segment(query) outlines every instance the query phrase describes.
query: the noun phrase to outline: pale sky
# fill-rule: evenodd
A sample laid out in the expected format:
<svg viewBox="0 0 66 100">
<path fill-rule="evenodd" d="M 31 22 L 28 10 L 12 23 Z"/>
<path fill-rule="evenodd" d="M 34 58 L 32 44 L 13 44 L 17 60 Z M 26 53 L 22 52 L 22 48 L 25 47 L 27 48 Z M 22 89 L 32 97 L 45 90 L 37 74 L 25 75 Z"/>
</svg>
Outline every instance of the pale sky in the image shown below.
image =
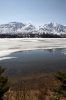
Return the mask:
<svg viewBox="0 0 66 100">
<path fill-rule="evenodd" d="M 55 22 L 59 24 L 66 25 L 66 0 L 0 0 L 0 24 L 3 24 L 15 21 L 15 22 L 30 23 L 36 26 L 38 26 L 52 22 Z"/>
</svg>

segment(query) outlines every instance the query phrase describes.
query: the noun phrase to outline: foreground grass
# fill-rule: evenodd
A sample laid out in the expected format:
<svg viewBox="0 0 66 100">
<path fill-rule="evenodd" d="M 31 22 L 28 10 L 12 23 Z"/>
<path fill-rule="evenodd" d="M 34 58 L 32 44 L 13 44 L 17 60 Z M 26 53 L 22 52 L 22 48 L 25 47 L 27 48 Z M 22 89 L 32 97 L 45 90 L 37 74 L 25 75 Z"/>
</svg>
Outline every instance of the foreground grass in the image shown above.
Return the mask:
<svg viewBox="0 0 66 100">
<path fill-rule="evenodd" d="M 57 81 L 53 78 L 45 77 L 47 78 L 43 78 L 28 80 L 23 80 L 20 82 L 16 84 L 11 84 L 11 87 L 9 91 L 3 96 L 3 100 L 66 100 L 66 97 L 65 99 L 62 95 L 58 95 L 58 93 L 53 92 L 52 89 L 53 85 L 59 84 L 58 81 Z"/>
</svg>

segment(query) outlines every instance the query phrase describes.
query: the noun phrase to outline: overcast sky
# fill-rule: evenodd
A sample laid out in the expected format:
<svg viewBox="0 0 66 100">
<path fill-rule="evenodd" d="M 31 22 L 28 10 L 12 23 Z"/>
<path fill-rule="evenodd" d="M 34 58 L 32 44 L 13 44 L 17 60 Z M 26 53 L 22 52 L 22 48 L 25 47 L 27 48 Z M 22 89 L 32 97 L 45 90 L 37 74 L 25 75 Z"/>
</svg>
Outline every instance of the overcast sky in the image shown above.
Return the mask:
<svg viewBox="0 0 66 100">
<path fill-rule="evenodd" d="M 44 24 L 51 23 L 49 22 L 54 22 L 64 25 L 66 25 L 66 0 L 0 0 L 0 24 L 2 24 L 15 21 L 18 22 L 28 23 L 32 23 L 33 25 L 38 26 Z"/>
</svg>

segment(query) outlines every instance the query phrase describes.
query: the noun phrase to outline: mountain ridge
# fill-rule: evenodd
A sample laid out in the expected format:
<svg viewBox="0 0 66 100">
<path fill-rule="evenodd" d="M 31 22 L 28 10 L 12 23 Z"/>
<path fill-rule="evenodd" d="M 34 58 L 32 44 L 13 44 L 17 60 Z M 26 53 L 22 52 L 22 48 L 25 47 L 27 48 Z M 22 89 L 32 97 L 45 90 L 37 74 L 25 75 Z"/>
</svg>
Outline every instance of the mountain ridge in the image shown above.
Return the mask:
<svg viewBox="0 0 66 100">
<path fill-rule="evenodd" d="M 1 24 L 0 27 L 0 34 L 23 34 L 27 33 L 34 34 L 34 33 L 38 34 L 38 33 L 42 34 L 43 33 L 48 34 L 46 33 L 51 34 L 64 35 L 66 35 L 66 26 L 59 24 L 51 22 L 52 23 L 41 25 L 43 26 L 40 26 L 37 28 L 33 25 L 30 23 L 14 22 L 10 22 L 6 24 Z"/>
</svg>

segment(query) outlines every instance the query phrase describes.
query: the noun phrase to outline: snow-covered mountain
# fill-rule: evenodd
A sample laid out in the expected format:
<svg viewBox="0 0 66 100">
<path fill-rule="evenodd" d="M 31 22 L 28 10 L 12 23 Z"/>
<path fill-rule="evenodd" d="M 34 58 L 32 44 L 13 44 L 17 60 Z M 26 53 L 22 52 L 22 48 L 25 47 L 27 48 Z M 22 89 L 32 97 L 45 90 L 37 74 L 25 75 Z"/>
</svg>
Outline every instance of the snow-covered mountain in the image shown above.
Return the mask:
<svg viewBox="0 0 66 100">
<path fill-rule="evenodd" d="M 40 26 L 37 28 L 31 24 L 29 23 L 25 24 L 20 22 L 11 22 L 7 24 L 1 24 L 0 27 L 0 34 L 18 34 L 31 33 L 44 33 L 42 32 L 50 34 L 56 34 L 61 35 L 62 34 L 66 34 L 66 26 L 60 25 L 62 24 L 52 23 L 46 24 L 42 26 Z"/>
<path fill-rule="evenodd" d="M 66 34 L 66 26 L 64 26 L 60 24 L 54 23 L 49 23 L 51 24 L 46 24 L 42 26 L 39 27 L 39 31 L 42 32 L 48 33 L 51 34 L 49 33 L 61 35 L 62 34 Z"/>
<path fill-rule="evenodd" d="M 36 27 L 29 23 L 25 24 L 24 24 L 20 22 L 11 22 L 7 24 L 4 24 L 0 25 L 0 34 L 14 34 L 25 33 L 29 33 L 32 32 L 30 33 L 37 32 L 37 29 L 35 28 Z"/>
</svg>

